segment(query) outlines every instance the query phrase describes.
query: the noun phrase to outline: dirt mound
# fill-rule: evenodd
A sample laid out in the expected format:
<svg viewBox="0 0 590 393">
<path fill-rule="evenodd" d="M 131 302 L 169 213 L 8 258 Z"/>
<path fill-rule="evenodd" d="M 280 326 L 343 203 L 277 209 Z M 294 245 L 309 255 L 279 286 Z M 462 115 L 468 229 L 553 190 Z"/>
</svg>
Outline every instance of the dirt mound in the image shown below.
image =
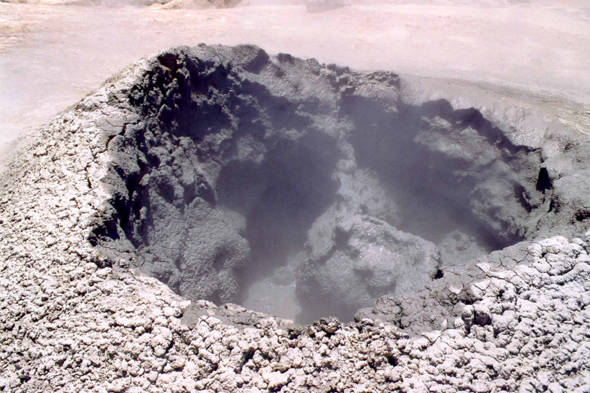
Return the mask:
<svg viewBox="0 0 590 393">
<path fill-rule="evenodd" d="M 155 2 L 152 6 L 153 8 L 170 9 L 195 8 L 217 8 L 222 9 L 227 8 L 231 8 L 235 7 L 241 3 L 241 0 L 172 0 L 164 2 L 160 1 Z"/>
<path fill-rule="evenodd" d="M 587 388 L 590 262 L 588 247 L 590 141 L 585 137 L 556 130 L 541 138 L 506 123 L 491 122 L 474 109 L 454 109 L 447 101 L 407 102 L 400 93 L 399 78 L 391 72 L 361 72 L 281 54 L 273 58 L 257 47 L 200 47 L 170 50 L 133 65 L 106 82 L 101 89 L 44 127 L 39 138 L 19 154 L 4 176 L 1 191 L 0 296 L 0 389 L 44 391 L 56 389 L 130 391 L 194 390 L 377 391 L 444 389 L 488 391 L 529 389 L 583 391 Z M 301 296 L 302 320 L 325 311 L 352 319 L 354 309 L 377 299 L 375 307 L 360 310 L 354 322 L 344 324 L 328 317 L 305 327 L 233 304 L 217 305 L 202 299 L 246 301 L 263 289 L 274 288 L 270 295 Z M 472 261 L 476 250 L 495 251 Z"/>
</svg>

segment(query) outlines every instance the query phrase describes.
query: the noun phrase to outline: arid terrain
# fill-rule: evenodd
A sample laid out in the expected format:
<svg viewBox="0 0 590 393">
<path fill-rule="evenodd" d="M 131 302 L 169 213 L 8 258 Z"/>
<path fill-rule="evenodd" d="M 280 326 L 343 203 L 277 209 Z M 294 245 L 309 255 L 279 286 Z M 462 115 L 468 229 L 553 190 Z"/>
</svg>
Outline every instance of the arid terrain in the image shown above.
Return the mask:
<svg viewBox="0 0 590 393">
<path fill-rule="evenodd" d="M 166 10 L 153 7 L 99 7 L 57 4 L 0 4 L 0 151 L 8 151 L 11 143 L 98 87 L 106 78 L 139 58 L 173 46 L 203 43 L 233 45 L 247 43 L 259 45 L 270 53 L 288 53 L 305 58 L 315 57 L 321 62 L 336 63 L 366 70 L 384 69 L 403 74 L 442 79 L 457 79 L 480 85 L 475 101 L 484 92 L 497 92 L 501 100 L 511 100 L 517 105 L 538 107 L 574 124 L 587 122 L 590 99 L 590 74 L 586 71 L 590 60 L 590 9 L 584 0 L 526 2 L 482 1 L 400 1 L 387 4 L 358 4 L 322 13 L 308 13 L 303 5 L 255 5 L 263 2 L 251 2 L 234 9 L 188 9 Z M 447 82 L 433 81 L 437 94 L 445 95 Z"/>
</svg>

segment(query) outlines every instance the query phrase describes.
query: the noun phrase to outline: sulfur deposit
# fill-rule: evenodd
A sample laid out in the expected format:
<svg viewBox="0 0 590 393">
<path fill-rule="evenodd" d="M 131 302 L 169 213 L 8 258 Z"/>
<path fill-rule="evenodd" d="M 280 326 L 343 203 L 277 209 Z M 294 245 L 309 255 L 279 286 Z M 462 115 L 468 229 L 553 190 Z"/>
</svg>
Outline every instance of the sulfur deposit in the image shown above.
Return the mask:
<svg viewBox="0 0 590 393">
<path fill-rule="evenodd" d="M 486 117 L 474 109 L 456 109 L 446 100 L 417 103 L 405 98 L 399 77 L 390 72 L 361 72 L 281 54 L 273 58 L 257 47 L 201 47 L 169 50 L 130 66 L 41 129 L 36 140 L 20 152 L 2 178 L 0 202 L 0 390 L 81 392 L 222 391 L 418 391 L 588 391 L 590 384 L 590 231 L 589 138 L 564 130 L 547 130 L 543 135 Z"/>
</svg>

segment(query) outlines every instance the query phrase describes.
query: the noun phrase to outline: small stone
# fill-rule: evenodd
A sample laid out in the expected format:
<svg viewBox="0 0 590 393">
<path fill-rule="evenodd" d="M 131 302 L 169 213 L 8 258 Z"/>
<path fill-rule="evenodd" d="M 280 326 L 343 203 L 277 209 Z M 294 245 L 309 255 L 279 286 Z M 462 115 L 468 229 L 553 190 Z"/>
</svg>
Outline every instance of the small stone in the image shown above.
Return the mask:
<svg viewBox="0 0 590 393">
<path fill-rule="evenodd" d="M 182 314 L 181 310 L 179 308 L 171 307 L 165 307 L 163 310 L 164 315 L 167 317 L 175 317 L 177 318 L 181 316 Z"/>
<path fill-rule="evenodd" d="M 271 373 L 266 373 L 262 375 L 262 376 L 264 380 L 268 385 L 268 389 L 276 389 L 282 386 L 283 386 L 289 382 L 289 376 L 280 372 L 269 372 Z"/>
</svg>

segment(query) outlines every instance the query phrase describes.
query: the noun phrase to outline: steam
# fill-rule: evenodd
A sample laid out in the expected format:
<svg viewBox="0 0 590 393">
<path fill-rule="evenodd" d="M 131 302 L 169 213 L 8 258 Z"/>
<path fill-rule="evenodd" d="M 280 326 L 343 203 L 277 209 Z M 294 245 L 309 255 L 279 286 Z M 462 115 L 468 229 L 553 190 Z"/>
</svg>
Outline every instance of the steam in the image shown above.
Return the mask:
<svg viewBox="0 0 590 393">
<path fill-rule="evenodd" d="M 209 9 L 157 10 L 147 2 L 103 2 L 101 7 L 44 7 L 42 15 L 32 6 L 22 6 L 23 14 L 30 15 L 29 32 L 17 35 L 25 41 L 17 45 L 5 44 L 0 61 L 0 145 L 5 153 L 21 137 L 78 100 L 116 72 L 137 59 L 169 47 L 202 43 L 232 45 L 254 42 L 272 53 L 287 52 L 299 57 L 316 57 L 320 62 L 345 64 L 357 69 L 390 69 L 410 74 L 539 87 L 575 98 L 584 97 L 590 85 L 590 77 L 585 69 L 588 63 L 586 24 L 554 11 L 521 7 L 493 9 L 408 6 L 366 6 L 362 5 L 316 14 L 307 13 L 303 5 L 287 1 L 247 0 L 241 7 L 225 10 Z M 401 228 L 439 245 L 444 253 L 446 243 L 451 249 L 461 242 L 472 256 L 492 250 L 520 239 L 519 235 L 498 239 L 491 235 L 489 228 L 460 228 L 457 224 L 447 233 L 440 230 L 463 206 L 453 206 L 444 212 L 452 190 L 442 189 L 444 199 L 436 200 L 428 210 L 406 202 L 418 199 L 422 202 L 428 200 L 427 177 L 414 176 L 412 186 L 416 193 L 404 194 L 395 189 L 402 173 L 393 178 L 383 170 L 399 163 L 388 162 L 385 154 L 376 154 L 359 139 L 356 148 L 363 153 L 364 166 L 386 189 L 387 194 L 398 193 L 396 201 L 405 204 L 400 214 Z M 264 280 L 270 280 L 280 286 L 291 286 L 282 278 L 294 275 L 310 227 L 323 212 L 329 209 L 337 186 L 330 173 L 317 174 L 317 185 L 327 186 L 329 192 L 316 198 L 317 206 L 305 199 L 305 212 L 312 214 L 297 225 L 291 224 L 302 215 L 290 205 L 281 205 L 272 190 L 261 198 L 261 205 L 266 206 L 276 202 L 275 211 L 288 210 L 283 216 L 253 215 L 244 230 L 262 267 L 280 259 L 283 269 L 260 278 L 260 274 L 242 275 L 242 286 L 264 292 Z M 294 233 L 273 231 L 272 222 L 278 219 Z M 278 252 L 270 247 L 277 242 L 288 243 L 288 237 L 298 240 Z M 371 146 L 386 146 L 380 127 Z M 287 300 L 291 313 L 301 311 L 290 296 Z M 256 238 L 263 229 L 278 238 Z M 369 122 L 359 114 L 357 128 L 361 129 Z M 535 37 L 541 37 L 550 49 L 540 48 Z M 428 221 L 437 210 L 439 215 L 432 226 Z M 551 29 L 560 34 L 547 36 L 546 29 Z M 410 175 L 423 173 L 418 165 Z M 436 141 L 422 139 L 425 146 Z M 232 206 L 234 211 L 245 208 Z M 524 17 L 531 23 L 521 23 Z M 411 220 L 422 214 L 421 220 Z"/>
</svg>

